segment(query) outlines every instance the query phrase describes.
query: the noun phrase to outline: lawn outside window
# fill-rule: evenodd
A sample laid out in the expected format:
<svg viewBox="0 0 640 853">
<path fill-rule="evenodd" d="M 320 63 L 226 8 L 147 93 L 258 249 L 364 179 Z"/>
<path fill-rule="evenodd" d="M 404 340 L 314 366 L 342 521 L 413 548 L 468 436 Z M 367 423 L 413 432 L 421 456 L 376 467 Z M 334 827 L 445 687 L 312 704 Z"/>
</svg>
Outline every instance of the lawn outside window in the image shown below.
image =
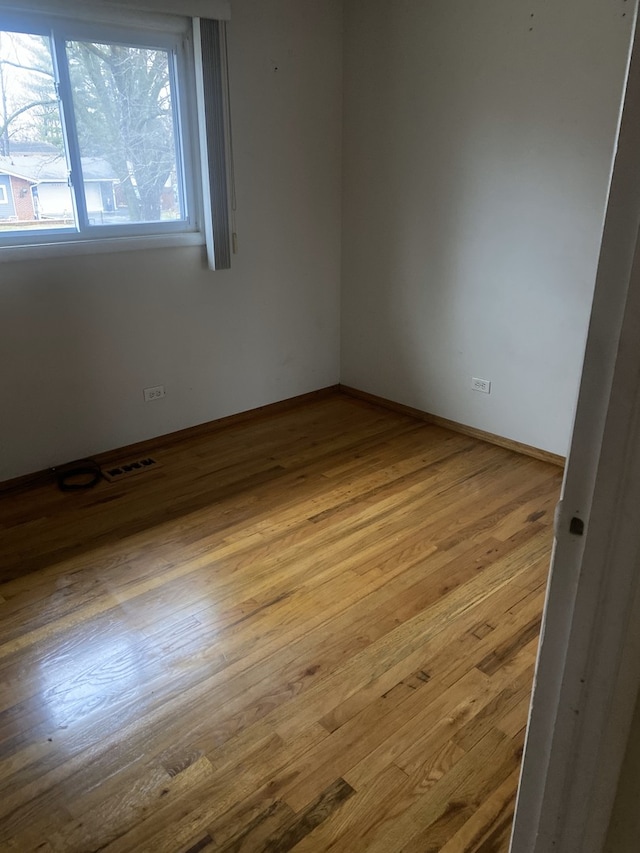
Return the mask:
<svg viewBox="0 0 640 853">
<path fill-rule="evenodd" d="M 112 248 L 138 248 L 155 242 L 202 243 L 197 140 L 189 134 L 189 128 L 197 126 L 190 19 L 172 18 L 172 29 L 85 23 L 37 15 L 0 14 L 0 192 L 8 201 L 0 207 L 0 256 L 11 247 L 94 247 L 106 240 Z"/>
</svg>

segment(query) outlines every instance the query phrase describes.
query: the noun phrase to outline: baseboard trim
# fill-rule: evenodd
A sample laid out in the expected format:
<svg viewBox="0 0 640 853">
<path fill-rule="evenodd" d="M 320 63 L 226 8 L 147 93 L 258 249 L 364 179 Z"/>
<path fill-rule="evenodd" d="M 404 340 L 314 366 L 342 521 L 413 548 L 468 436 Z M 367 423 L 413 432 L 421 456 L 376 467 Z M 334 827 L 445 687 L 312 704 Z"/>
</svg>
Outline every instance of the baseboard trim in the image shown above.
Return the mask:
<svg viewBox="0 0 640 853">
<path fill-rule="evenodd" d="M 107 451 L 91 455 L 102 467 L 114 464 L 124 458 L 135 458 L 141 455 L 151 455 L 160 449 L 188 439 L 202 437 L 234 424 L 256 419 L 298 407 L 314 400 L 320 399 L 340 393 L 340 388 L 337 384 L 327 387 L 204 423 Z M 0 482 L 0 494 L 11 491 L 23 489 L 55 481 L 52 468 L 48 468 Z"/>
<path fill-rule="evenodd" d="M 102 466 L 113 464 L 124 457 L 131 458 L 156 452 L 160 449 L 188 439 L 201 437 L 237 423 L 241 423 L 298 407 L 312 401 L 341 393 L 377 406 L 422 420 L 427 422 L 561 467 L 565 465 L 565 457 L 459 423 L 346 385 L 337 384 L 201 424 L 97 454 L 91 456 Z M 32 487 L 54 481 L 53 469 L 49 468 L 0 482 L 0 494 Z"/>
<path fill-rule="evenodd" d="M 559 466 L 564 467 L 566 461 L 565 457 L 522 443 L 444 418 L 355 388 L 342 384 L 338 386 L 340 392 L 386 409 L 410 416 L 427 422 L 504 448 L 525 455 Z"/>
</svg>

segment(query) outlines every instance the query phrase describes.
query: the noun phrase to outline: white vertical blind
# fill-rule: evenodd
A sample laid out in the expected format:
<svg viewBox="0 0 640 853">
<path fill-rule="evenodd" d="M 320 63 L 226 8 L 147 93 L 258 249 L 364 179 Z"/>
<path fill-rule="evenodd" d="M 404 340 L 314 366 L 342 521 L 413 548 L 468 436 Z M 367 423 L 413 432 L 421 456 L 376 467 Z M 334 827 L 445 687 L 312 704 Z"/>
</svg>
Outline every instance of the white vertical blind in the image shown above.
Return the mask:
<svg viewBox="0 0 640 853">
<path fill-rule="evenodd" d="M 226 133 L 229 119 L 225 97 L 226 58 L 223 54 L 223 40 L 225 24 L 209 19 L 195 18 L 194 23 L 194 41 L 196 65 L 196 82 L 199 105 L 198 115 L 203 186 L 204 216 L 204 229 L 209 269 L 228 269 L 231 265 L 231 238 L 229 208 Z"/>
</svg>

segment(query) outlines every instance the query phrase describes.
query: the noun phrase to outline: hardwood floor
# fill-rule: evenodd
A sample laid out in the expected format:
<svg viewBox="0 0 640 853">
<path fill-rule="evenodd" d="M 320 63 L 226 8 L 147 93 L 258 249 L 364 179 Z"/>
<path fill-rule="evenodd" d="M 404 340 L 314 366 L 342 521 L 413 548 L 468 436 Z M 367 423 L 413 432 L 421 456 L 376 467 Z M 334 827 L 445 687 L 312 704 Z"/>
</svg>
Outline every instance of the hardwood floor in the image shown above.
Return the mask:
<svg viewBox="0 0 640 853">
<path fill-rule="evenodd" d="M 337 394 L 154 451 L 160 468 L 80 494 L 45 485 L 2 496 L 0 512 L 0 849 L 21 851 L 169 851 L 397 853 L 502 853 L 507 850 L 552 538 L 551 523 L 561 481 L 559 468 Z"/>
</svg>

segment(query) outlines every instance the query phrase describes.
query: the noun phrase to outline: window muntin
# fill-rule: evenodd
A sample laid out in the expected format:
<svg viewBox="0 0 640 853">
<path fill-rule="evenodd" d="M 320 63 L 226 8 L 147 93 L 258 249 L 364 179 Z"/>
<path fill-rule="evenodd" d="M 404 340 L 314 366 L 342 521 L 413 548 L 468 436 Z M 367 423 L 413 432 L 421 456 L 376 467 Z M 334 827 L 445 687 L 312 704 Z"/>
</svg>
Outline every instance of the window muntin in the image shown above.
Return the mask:
<svg viewBox="0 0 640 853">
<path fill-rule="evenodd" d="M 0 174 L 7 173 L 9 159 L 16 174 L 20 165 L 31 188 L 31 211 L 27 202 L 20 205 L 20 220 L 0 226 L 0 246 L 196 231 L 192 142 L 184 136 L 189 125 L 187 38 L 173 34 L 55 21 L 50 25 L 34 20 L 10 28 L 0 15 L 0 92 L 0 130 L 10 121 L 0 140 Z M 13 119 L 12 101 L 23 111 Z"/>
</svg>

